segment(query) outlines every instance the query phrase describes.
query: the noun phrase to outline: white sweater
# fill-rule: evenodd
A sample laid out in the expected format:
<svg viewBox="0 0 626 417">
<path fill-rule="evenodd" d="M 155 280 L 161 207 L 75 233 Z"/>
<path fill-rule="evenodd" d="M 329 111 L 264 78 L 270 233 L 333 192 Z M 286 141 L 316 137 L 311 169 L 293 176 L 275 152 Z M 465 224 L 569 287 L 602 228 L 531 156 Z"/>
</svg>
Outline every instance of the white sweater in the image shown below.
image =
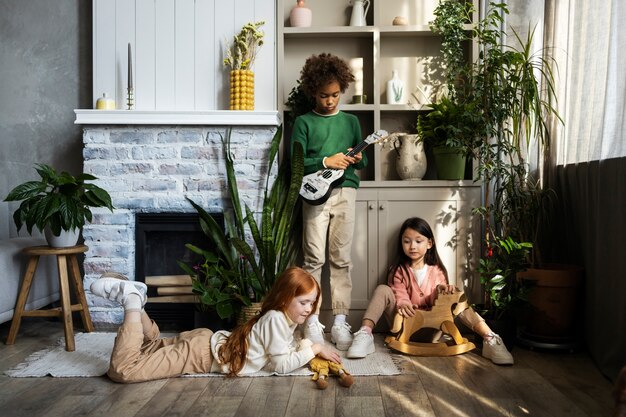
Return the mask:
<svg viewBox="0 0 626 417">
<path fill-rule="evenodd" d="M 270 310 L 254 324 L 248 337 L 248 351 L 246 363 L 239 374 L 248 374 L 256 372 L 262 369 L 271 362 L 270 370 L 281 374 L 288 373 L 305 365 L 315 356 L 311 348 L 311 343 L 307 338 L 297 344 L 294 338 L 294 332 L 297 324 L 288 318 L 285 313 L 275 310 Z M 214 360 L 212 370 L 228 374 L 229 370 L 227 365 L 218 362 L 218 350 L 231 333 L 227 331 L 218 331 L 211 337 L 211 349 Z"/>
</svg>

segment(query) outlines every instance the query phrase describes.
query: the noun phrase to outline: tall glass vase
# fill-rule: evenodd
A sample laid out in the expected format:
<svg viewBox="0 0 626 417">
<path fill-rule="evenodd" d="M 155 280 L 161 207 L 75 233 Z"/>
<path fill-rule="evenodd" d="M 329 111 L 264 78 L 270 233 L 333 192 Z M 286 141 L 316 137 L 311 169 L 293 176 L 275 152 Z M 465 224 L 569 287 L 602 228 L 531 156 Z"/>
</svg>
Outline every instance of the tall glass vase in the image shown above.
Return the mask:
<svg viewBox="0 0 626 417">
<path fill-rule="evenodd" d="M 232 70 L 230 73 L 230 110 L 254 110 L 254 72 L 250 70 Z"/>
</svg>

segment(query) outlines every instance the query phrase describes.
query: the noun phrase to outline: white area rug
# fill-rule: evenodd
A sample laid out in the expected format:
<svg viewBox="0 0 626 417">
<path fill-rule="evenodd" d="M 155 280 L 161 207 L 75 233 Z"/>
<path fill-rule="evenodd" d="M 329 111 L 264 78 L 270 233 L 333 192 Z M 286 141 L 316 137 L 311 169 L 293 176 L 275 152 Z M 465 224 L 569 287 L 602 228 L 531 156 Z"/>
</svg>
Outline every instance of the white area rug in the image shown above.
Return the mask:
<svg viewBox="0 0 626 417">
<path fill-rule="evenodd" d="M 24 362 L 4 372 L 9 377 L 43 377 L 49 375 L 55 377 L 95 377 L 104 375 L 107 371 L 116 333 L 110 332 L 95 332 L 93 333 L 76 333 L 75 338 L 76 350 L 72 352 L 66 352 L 64 338 L 59 339 L 57 346 L 53 346 L 30 355 Z M 345 358 L 345 352 L 341 352 L 343 365 L 352 374 L 356 376 L 373 375 L 397 375 L 401 373 L 388 349 L 383 346 L 382 335 L 376 335 L 376 352 L 363 359 L 354 360 Z M 284 376 L 299 375 L 304 376 L 313 374 L 304 366 Z M 244 375 L 249 377 L 279 375 L 269 371 L 262 370 L 254 374 Z M 203 377 L 224 376 L 217 373 L 188 375 L 190 377 Z"/>
</svg>

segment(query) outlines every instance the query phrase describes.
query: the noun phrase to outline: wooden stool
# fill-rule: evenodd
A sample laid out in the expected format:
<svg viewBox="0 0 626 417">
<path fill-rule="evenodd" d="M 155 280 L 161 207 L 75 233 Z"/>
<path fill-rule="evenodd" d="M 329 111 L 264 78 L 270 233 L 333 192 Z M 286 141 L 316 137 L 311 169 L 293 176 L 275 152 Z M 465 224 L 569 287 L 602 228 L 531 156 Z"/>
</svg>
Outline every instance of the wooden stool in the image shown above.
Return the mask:
<svg viewBox="0 0 626 417">
<path fill-rule="evenodd" d="M 27 247 L 22 250 L 25 254 L 30 256 L 16 304 L 8 337 L 6 341 L 7 346 L 14 344 L 21 322 L 21 318 L 25 316 L 36 317 L 62 317 L 64 324 L 64 329 L 67 351 L 75 351 L 75 344 L 73 330 L 72 311 L 79 311 L 86 331 L 91 333 L 94 329 L 89 312 L 76 256 L 77 254 L 86 252 L 88 248 L 85 244 L 62 248 L 54 248 L 47 246 L 41 246 Z M 44 310 L 24 310 L 39 259 L 40 255 L 56 255 L 58 267 L 61 301 L 61 307 Z M 79 304 L 71 304 L 68 276 L 68 268 L 78 300 Z"/>
</svg>

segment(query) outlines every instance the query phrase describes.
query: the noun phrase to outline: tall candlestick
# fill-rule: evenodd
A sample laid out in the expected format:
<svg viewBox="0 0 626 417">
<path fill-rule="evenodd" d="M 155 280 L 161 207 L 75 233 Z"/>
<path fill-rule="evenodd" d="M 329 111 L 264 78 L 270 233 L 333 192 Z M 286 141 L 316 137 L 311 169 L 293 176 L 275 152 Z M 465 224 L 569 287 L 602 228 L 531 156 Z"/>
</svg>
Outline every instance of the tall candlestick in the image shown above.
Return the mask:
<svg viewBox="0 0 626 417">
<path fill-rule="evenodd" d="M 128 43 L 128 87 L 131 88 L 133 87 L 132 70 L 132 60 L 131 45 L 132 44 Z"/>
<path fill-rule="evenodd" d="M 133 87 L 132 66 L 132 60 L 131 45 L 132 44 L 128 43 L 128 65 L 127 88 L 127 110 L 133 110 L 134 106 L 134 91 Z"/>
</svg>

